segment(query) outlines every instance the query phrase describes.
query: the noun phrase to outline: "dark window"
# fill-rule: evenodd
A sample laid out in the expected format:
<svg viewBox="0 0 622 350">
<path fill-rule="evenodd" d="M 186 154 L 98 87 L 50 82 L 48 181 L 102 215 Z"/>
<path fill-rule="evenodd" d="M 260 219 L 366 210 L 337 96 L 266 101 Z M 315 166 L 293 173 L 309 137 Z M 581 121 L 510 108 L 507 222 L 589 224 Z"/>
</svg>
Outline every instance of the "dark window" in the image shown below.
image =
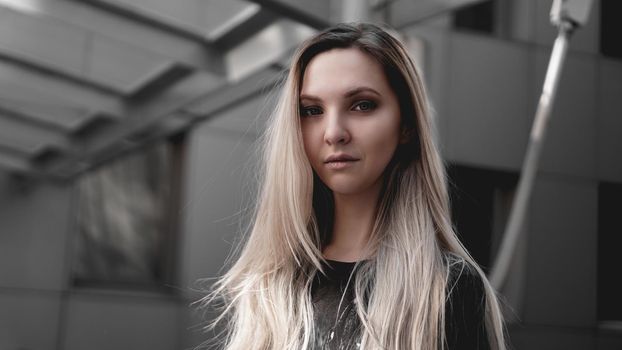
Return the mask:
<svg viewBox="0 0 622 350">
<path fill-rule="evenodd" d="M 600 183 L 598 190 L 598 258 L 597 277 L 598 282 L 597 300 L 598 318 L 600 321 L 613 320 L 622 321 L 622 286 L 619 282 L 619 277 L 622 272 L 622 265 L 620 262 L 620 252 L 622 248 L 622 231 L 620 228 L 619 218 L 622 213 L 622 184 L 606 183 Z"/>
<path fill-rule="evenodd" d="M 620 16 L 622 13 L 622 1 L 618 0 L 602 0 L 600 8 L 601 10 L 600 17 L 600 49 L 602 54 L 608 56 L 616 58 L 622 58 L 622 42 L 619 35 L 622 31 L 622 23 Z"/>
<path fill-rule="evenodd" d="M 495 27 L 495 1 L 486 1 L 475 4 L 466 6 L 454 12 L 454 27 L 458 29 L 464 29 L 487 33 L 494 33 Z"/>
<path fill-rule="evenodd" d="M 174 284 L 174 266 L 180 196 L 181 173 L 183 156 L 183 135 L 158 144 L 146 146 L 132 153 L 110 162 L 82 176 L 78 181 L 77 230 L 72 268 L 73 285 L 103 288 L 114 288 L 167 289 Z"/>
<path fill-rule="evenodd" d="M 449 187 L 451 201 L 452 219 L 457 230 L 458 236 L 467 249 L 484 270 L 488 272 L 503 233 L 509 213 L 518 179 L 518 173 L 455 165 L 449 166 L 448 173 L 451 182 Z"/>
</svg>

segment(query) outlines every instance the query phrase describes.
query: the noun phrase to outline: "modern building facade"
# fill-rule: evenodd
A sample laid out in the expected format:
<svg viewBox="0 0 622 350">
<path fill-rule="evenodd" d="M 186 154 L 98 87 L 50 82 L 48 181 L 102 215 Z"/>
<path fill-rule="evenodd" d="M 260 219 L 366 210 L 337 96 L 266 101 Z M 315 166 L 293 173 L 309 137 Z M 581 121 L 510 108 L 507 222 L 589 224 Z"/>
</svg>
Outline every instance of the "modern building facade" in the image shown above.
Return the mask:
<svg viewBox="0 0 622 350">
<path fill-rule="evenodd" d="M 244 227 L 255 191 L 254 176 L 257 143 L 277 92 L 274 87 L 282 75 L 292 49 L 306 37 L 334 22 L 359 19 L 390 24 L 405 41 L 424 73 L 435 115 L 437 139 L 450 173 L 455 224 L 464 243 L 485 270 L 491 267 L 509 213 L 555 34 L 548 18 L 552 0 L 429 1 L 266 1 L 62 0 L 46 2 L 0 0 L 0 271 L 0 349 L 190 349 L 211 338 L 200 330 L 207 316 L 194 304 L 203 294 L 200 289 L 221 272 Z M 621 7 L 615 0 L 594 1 L 588 24 L 573 34 L 523 232 L 506 285 L 501 289 L 512 349 L 622 349 L 622 291 L 619 286 L 621 232 L 615 221 L 622 212 L 618 199 L 622 192 L 622 44 L 614 37 L 621 28 L 616 16 Z"/>
</svg>

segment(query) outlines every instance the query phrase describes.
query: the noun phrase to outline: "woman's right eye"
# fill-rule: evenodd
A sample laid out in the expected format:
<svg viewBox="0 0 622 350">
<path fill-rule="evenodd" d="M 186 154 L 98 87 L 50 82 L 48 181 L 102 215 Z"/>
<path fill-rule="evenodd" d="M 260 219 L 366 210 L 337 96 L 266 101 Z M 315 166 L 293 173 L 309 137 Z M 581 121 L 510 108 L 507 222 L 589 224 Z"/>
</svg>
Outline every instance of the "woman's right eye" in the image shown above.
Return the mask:
<svg viewBox="0 0 622 350">
<path fill-rule="evenodd" d="M 301 107 L 300 111 L 300 115 L 303 117 L 318 115 L 322 113 L 321 109 L 318 107 L 314 106 L 311 106 L 307 107 Z"/>
</svg>

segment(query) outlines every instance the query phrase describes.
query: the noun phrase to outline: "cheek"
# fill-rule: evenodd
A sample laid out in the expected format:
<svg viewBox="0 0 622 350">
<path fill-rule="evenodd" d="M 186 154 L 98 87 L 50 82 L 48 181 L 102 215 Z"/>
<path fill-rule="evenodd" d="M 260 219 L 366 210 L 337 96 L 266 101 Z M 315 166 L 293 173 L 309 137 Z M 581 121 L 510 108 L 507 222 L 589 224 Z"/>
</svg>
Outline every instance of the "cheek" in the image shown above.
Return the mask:
<svg viewBox="0 0 622 350">
<path fill-rule="evenodd" d="M 308 126 L 302 126 L 302 133 L 304 148 L 305 153 L 308 159 L 312 166 L 314 166 L 315 160 L 319 151 L 319 147 L 315 131 L 312 127 Z"/>
<path fill-rule="evenodd" d="M 371 164 L 374 168 L 376 172 L 382 172 L 392 158 L 399 143 L 399 125 L 395 125 L 391 122 L 390 125 L 377 126 L 374 133 L 371 133 L 368 139 L 367 150 L 372 160 Z"/>
<path fill-rule="evenodd" d="M 398 142 L 390 137 L 386 139 L 380 139 L 374 144 L 370 146 L 370 151 L 373 155 L 373 166 L 383 168 L 388 164 L 392 157 L 397 147 Z"/>
</svg>

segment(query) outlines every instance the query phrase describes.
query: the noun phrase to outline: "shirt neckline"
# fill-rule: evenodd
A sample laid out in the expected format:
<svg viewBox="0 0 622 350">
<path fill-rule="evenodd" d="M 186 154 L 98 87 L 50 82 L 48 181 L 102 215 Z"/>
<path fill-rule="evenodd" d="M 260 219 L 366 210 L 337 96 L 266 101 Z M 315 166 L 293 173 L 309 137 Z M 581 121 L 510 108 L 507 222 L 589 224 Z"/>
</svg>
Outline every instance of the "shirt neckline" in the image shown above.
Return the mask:
<svg viewBox="0 0 622 350">
<path fill-rule="evenodd" d="M 341 261 L 329 259 L 323 259 L 330 263 L 342 264 L 347 265 L 351 264 L 355 264 L 360 261 L 356 261 L 351 262 L 347 261 Z"/>
</svg>

